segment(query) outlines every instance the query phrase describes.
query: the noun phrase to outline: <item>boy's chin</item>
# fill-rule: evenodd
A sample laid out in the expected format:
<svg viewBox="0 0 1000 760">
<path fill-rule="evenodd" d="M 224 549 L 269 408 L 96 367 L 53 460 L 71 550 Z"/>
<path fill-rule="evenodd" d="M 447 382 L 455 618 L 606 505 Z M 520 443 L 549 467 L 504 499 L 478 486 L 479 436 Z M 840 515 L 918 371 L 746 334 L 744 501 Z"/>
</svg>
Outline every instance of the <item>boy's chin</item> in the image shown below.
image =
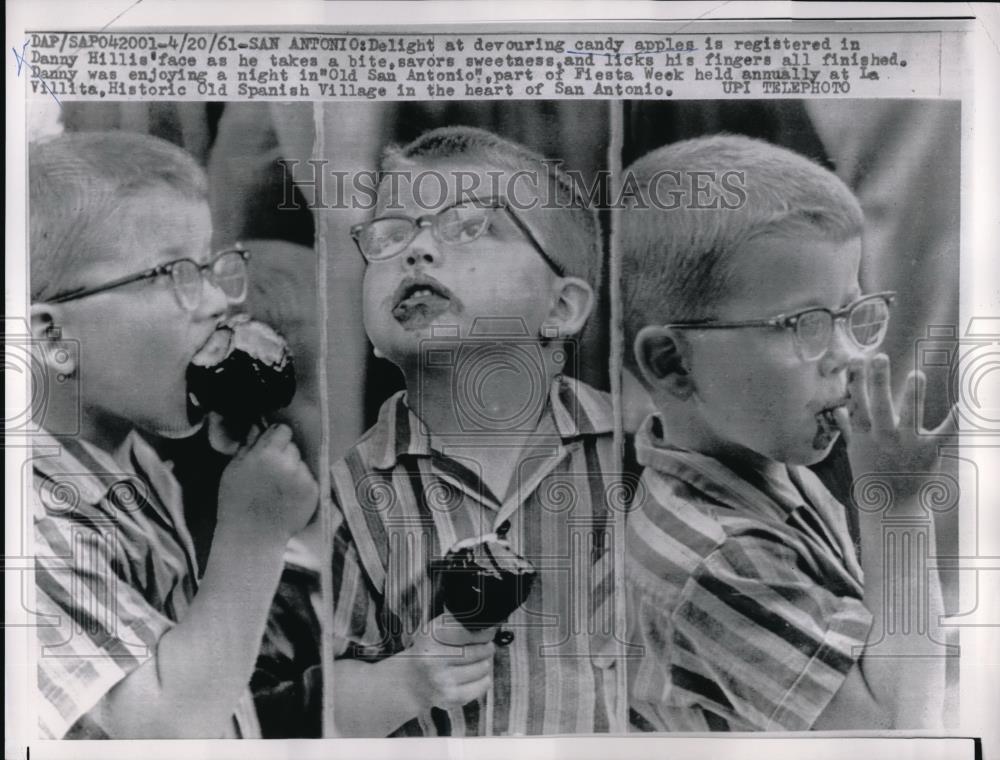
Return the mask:
<svg viewBox="0 0 1000 760">
<path fill-rule="evenodd" d="M 450 323 L 438 323 L 434 322 L 414 329 L 398 327 L 390 332 L 384 332 L 374 338 L 369 335 L 376 358 L 389 360 L 398 367 L 403 368 L 420 362 L 423 355 L 426 359 L 427 352 L 441 347 L 442 341 L 449 342 L 460 339 L 464 331 L 460 326 Z"/>
<path fill-rule="evenodd" d="M 171 439 L 184 439 L 192 436 L 201 430 L 205 423 L 205 417 L 200 417 L 202 418 L 195 421 L 185 421 L 180 419 L 158 426 L 152 432 L 161 437 Z"/>
<path fill-rule="evenodd" d="M 150 418 L 137 422 L 136 426 L 162 438 L 173 439 L 183 439 L 193 435 L 201 430 L 205 422 L 205 413 L 189 399 L 185 399 L 184 408 L 160 409 L 155 418 Z"/>
<path fill-rule="evenodd" d="M 786 464 L 807 467 L 815 465 L 824 460 L 829 454 L 832 449 L 837 438 L 835 437 L 820 448 L 812 446 L 803 448 L 795 451 L 788 454 Z"/>
<path fill-rule="evenodd" d="M 372 342 L 373 353 L 376 358 L 390 362 L 401 369 L 408 364 L 415 362 L 418 355 L 419 340 L 412 340 L 413 346 L 408 346 L 406 341 L 397 340 L 389 341 Z"/>
<path fill-rule="evenodd" d="M 815 465 L 826 458 L 833 446 L 834 438 L 829 444 L 819 449 L 813 447 L 809 442 L 793 441 L 773 441 L 771 446 L 751 449 L 754 453 L 750 457 L 757 457 L 784 465 L 807 467 Z"/>
</svg>

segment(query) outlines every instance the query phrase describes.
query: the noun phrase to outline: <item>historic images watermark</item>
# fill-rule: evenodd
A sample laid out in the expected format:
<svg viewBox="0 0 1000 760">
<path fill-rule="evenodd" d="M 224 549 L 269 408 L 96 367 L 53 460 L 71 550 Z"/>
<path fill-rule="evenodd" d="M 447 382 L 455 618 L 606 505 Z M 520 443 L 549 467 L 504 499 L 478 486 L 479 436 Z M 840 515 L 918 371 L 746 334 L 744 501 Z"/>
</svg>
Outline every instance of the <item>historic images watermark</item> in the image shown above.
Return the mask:
<svg viewBox="0 0 1000 760">
<path fill-rule="evenodd" d="M 326 159 L 293 160 L 285 159 L 280 162 L 284 174 L 286 194 L 277 209 L 291 211 L 303 208 L 291 192 L 292 186 L 303 194 L 311 210 L 335 210 L 339 209 L 397 211 L 404 209 L 397 199 L 409 196 L 420 209 L 433 210 L 445 204 L 502 199 L 511 209 L 522 210 L 586 207 L 600 210 L 616 208 L 673 210 L 682 208 L 700 210 L 737 210 L 746 203 L 747 172 L 734 170 L 661 170 L 642 183 L 628 171 L 614 184 L 610 171 L 597 171 L 589 181 L 580 171 L 562 167 L 560 160 L 543 160 L 544 171 L 490 169 L 480 172 L 435 169 L 346 171 L 337 169 Z"/>
</svg>

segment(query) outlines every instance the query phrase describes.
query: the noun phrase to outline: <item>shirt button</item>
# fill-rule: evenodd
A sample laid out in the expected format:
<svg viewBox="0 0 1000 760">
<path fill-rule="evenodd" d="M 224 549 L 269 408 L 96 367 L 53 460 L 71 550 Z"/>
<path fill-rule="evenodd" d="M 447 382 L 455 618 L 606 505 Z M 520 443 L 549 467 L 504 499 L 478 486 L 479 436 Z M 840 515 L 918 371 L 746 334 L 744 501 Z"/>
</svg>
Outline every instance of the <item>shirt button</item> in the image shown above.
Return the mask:
<svg viewBox="0 0 1000 760">
<path fill-rule="evenodd" d="M 513 642 L 515 635 L 513 632 L 505 629 L 501 629 L 496 633 L 494 640 L 495 643 L 500 646 L 507 646 Z"/>
</svg>

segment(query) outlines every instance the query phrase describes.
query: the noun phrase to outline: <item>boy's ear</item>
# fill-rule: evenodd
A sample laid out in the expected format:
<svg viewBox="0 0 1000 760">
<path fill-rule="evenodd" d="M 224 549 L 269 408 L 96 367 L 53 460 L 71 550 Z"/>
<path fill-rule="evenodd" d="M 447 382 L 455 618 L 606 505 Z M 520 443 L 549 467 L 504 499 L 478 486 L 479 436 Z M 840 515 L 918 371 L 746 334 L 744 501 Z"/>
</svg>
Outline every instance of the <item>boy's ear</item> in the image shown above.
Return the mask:
<svg viewBox="0 0 1000 760">
<path fill-rule="evenodd" d="M 688 344 L 674 330 L 658 326 L 646 326 L 639 331 L 634 342 L 634 349 L 636 361 L 645 380 L 651 387 L 664 390 L 679 399 L 687 399 L 693 393 L 694 389 L 690 368 Z"/>
<path fill-rule="evenodd" d="M 38 303 L 30 305 L 30 329 L 33 345 L 38 349 L 35 353 L 48 369 L 64 375 L 71 375 L 77 370 L 78 357 L 74 351 L 56 350 L 64 345 L 64 341 L 67 337 L 62 326 L 62 311 L 59 305 Z"/>
<path fill-rule="evenodd" d="M 548 327 L 554 327 L 559 338 L 569 338 L 581 332 L 594 306 L 594 292 L 590 285 L 581 278 L 568 276 L 559 278 L 556 282 L 555 298 L 546 325 L 542 327 L 544 333 Z"/>
</svg>

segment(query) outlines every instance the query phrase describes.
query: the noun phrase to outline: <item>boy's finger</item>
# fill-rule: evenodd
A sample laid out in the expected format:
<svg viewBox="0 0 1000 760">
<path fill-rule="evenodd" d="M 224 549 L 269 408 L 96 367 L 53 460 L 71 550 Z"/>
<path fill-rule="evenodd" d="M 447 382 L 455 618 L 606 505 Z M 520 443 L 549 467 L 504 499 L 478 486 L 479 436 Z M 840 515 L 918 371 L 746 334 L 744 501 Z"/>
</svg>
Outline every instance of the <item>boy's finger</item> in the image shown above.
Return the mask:
<svg viewBox="0 0 1000 760">
<path fill-rule="evenodd" d="M 432 621 L 433 637 L 440 643 L 455 646 L 465 646 L 477 644 L 483 644 L 492 641 L 497 629 L 493 627 L 478 631 L 470 631 L 464 625 L 457 621 L 452 614 L 446 611 Z"/>
<path fill-rule="evenodd" d="M 459 703 L 466 704 L 477 699 L 487 692 L 492 682 L 492 673 L 491 673 L 473 682 L 463 685 L 459 691 L 460 696 Z"/>
<path fill-rule="evenodd" d="M 291 442 L 292 434 L 290 427 L 281 423 L 270 426 L 260 437 L 260 443 L 269 447 L 280 448 L 284 448 Z"/>
<path fill-rule="evenodd" d="M 890 431 L 895 429 L 897 423 L 892 399 L 889 358 L 884 354 L 879 354 L 871 359 L 869 366 L 869 375 L 870 395 L 869 400 L 871 404 L 870 413 L 872 422 L 878 430 Z"/>
<path fill-rule="evenodd" d="M 916 370 L 910 372 L 907 377 L 900 403 L 900 428 L 918 433 L 923 429 L 923 408 L 924 388 L 926 384 L 926 378 L 922 372 Z"/>
<path fill-rule="evenodd" d="M 473 684 L 465 684 L 454 687 L 448 695 L 442 699 L 438 706 L 449 708 L 458 708 L 475 701 L 484 695 L 487 691 L 493 678 L 489 677 L 483 678 Z"/>
<path fill-rule="evenodd" d="M 862 432 L 869 432 L 871 428 L 871 422 L 866 377 L 866 367 L 863 359 L 853 359 L 850 364 L 848 370 L 848 390 L 851 400 L 851 419 L 853 428 Z"/>
<path fill-rule="evenodd" d="M 234 456 L 234 460 L 242 460 L 254 446 L 261 434 L 260 428 L 252 424 L 247 433 L 244 441 L 237 450 Z"/>
<path fill-rule="evenodd" d="M 449 670 L 450 676 L 456 684 L 463 685 L 473 683 L 491 674 L 493 667 L 492 660 L 482 660 L 469 664 L 465 664 L 454 666 Z"/>
<path fill-rule="evenodd" d="M 492 661 L 495 653 L 495 646 L 492 641 L 484 644 L 468 644 L 463 647 L 462 661 L 466 663 L 471 663 L 481 661 Z"/>
<path fill-rule="evenodd" d="M 294 441 L 289 438 L 289 442 L 281 449 L 289 464 L 295 466 L 302 464 L 301 453 Z"/>
<path fill-rule="evenodd" d="M 493 641 L 496 635 L 497 627 L 493 626 L 479 631 L 470 631 L 467 639 L 468 643 L 482 645 Z"/>
</svg>

